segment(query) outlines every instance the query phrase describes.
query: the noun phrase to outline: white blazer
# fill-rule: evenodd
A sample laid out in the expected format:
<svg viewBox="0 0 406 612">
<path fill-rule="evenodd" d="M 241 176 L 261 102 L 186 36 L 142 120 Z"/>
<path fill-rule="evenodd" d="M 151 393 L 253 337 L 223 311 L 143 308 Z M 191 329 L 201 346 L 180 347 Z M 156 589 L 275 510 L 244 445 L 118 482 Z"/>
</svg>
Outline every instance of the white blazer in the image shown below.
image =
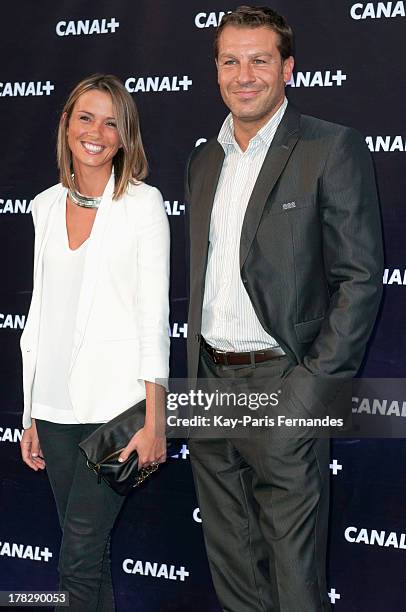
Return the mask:
<svg viewBox="0 0 406 612">
<path fill-rule="evenodd" d="M 166 385 L 169 369 L 169 226 L 161 195 L 157 189 L 142 183 L 130 185 L 126 194 L 119 201 L 113 201 L 114 176 L 112 175 L 105 189 L 87 246 L 83 277 L 78 306 L 68 385 L 73 411 L 78 421 L 84 423 L 104 422 L 111 419 L 145 397 L 145 381 L 159 382 Z M 31 305 L 21 340 L 24 400 L 23 428 L 31 427 L 31 397 L 36 365 L 40 324 L 44 250 L 58 206 L 65 206 L 67 191 L 60 183 L 35 196 L 32 206 L 32 211 L 35 228 L 34 281 Z"/>
</svg>

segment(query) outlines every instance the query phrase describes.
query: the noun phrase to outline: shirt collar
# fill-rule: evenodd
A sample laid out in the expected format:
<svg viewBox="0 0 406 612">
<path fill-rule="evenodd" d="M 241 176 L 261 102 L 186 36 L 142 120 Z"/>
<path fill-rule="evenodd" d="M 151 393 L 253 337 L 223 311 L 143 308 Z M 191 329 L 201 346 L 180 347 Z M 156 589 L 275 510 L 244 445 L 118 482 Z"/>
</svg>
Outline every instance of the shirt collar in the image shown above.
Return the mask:
<svg viewBox="0 0 406 612">
<path fill-rule="evenodd" d="M 265 145 L 269 147 L 272 141 L 278 126 L 284 115 L 288 102 L 287 98 L 285 97 L 282 105 L 276 112 L 251 140 L 257 139 L 262 141 Z M 232 114 L 229 113 L 222 125 L 217 138 L 218 141 L 226 152 L 227 145 L 233 145 L 238 146 L 234 136 L 234 131 Z"/>
</svg>

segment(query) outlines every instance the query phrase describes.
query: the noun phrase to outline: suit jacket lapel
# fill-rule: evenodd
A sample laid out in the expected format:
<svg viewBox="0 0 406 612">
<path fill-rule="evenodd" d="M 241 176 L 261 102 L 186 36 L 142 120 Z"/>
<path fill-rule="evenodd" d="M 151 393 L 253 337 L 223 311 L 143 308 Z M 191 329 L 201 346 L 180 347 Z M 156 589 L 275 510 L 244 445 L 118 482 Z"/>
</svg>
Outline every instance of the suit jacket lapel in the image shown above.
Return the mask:
<svg viewBox="0 0 406 612">
<path fill-rule="evenodd" d="M 72 369 L 85 333 L 88 320 L 92 304 L 102 258 L 102 250 L 105 234 L 108 227 L 108 222 L 113 204 L 112 199 L 114 188 L 114 174 L 112 174 L 106 186 L 94 223 L 87 245 L 82 282 L 78 305 L 74 343 L 72 354 L 71 369 Z"/>
<path fill-rule="evenodd" d="M 43 265 L 42 265 L 45 247 L 47 243 L 55 218 L 55 213 L 59 206 L 63 206 L 65 199 L 66 189 L 61 186 L 57 190 L 49 206 L 42 229 L 38 227 L 39 222 L 37 219 L 36 236 L 35 240 L 39 245 L 35 247 L 34 264 L 34 271 L 33 276 L 34 278 L 32 296 L 27 323 L 22 337 L 29 346 L 31 350 L 37 351 L 38 336 L 40 323 L 40 312 L 42 297 L 43 271 Z M 45 202 L 41 204 L 44 206 Z"/>
<path fill-rule="evenodd" d="M 49 207 L 42 234 L 39 238 L 40 242 L 34 262 L 34 290 L 40 287 L 42 292 L 42 261 L 45 248 L 55 217 L 55 212 L 58 206 L 63 206 L 65 201 L 67 190 L 61 185 L 57 191 Z M 62 196 L 65 196 L 63 199 Z"/>
<path fill-rule="evenodd" d="M 240 268 L 244 267 L 243 266 L 258 228 L 265 205 L 269 196 L 284 168 L 296 144 L 299 137 L 299 125 L 300 113 L 294 108 L 289 103 L 266 156 L 259 174 L 248 204 L 245 215 L 241 234 L 240 249 Z"/>
<path fill-rule="evenodd" d="M 211 215 L 215 195 L 224 159 L 224 151 L 220 144 L 216 141 L 213 146 L 210 156 L 205 165 L 204 171 L 205 175 L 201 192 L 196 194 L 193 209 L 193 226 L 191 234 L 191 239 L 194 243 L 192 246 L 196 256 L 193 267 L 195 281 L 201 285 L 203 292 L 209 239 L 209 234 Z"/>
</svg>

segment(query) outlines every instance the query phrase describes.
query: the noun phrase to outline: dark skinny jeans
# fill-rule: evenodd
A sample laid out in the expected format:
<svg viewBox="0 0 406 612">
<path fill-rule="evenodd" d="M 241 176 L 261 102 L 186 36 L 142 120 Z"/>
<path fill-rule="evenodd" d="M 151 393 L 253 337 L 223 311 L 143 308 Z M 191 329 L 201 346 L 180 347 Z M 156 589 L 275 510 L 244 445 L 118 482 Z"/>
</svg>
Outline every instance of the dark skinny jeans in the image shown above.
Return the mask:
<svg viewBox="0 0 406 612">
<path fill-rule="evenodd" d="M 125 498 L 116 494 L 103 480 L 99 485 L 96 476 L 87 466 L 78 444 L 100 425 L 98 424 L 59 424 L 36 419 L 37 430 L 43 455 L 46 463 L 46 468 L 54 496 L 63 535 L 61 545 L 58 568 L 60 577 L 59 590 L 69 591 L 70 601 L 69 612 L 114 612 L 115 608 L 110 562 L 110 533 Z"/>
</svg>

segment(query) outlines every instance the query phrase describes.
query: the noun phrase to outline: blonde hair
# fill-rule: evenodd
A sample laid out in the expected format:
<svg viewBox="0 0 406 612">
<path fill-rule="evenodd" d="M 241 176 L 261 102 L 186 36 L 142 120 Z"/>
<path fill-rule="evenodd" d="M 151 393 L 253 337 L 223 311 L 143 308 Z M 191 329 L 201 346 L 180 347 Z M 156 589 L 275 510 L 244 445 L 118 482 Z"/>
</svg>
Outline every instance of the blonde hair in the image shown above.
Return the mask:
<svg viewBox="0 0 406 612">
<path fill-rule="evenodd" d="M 97 90 L 107 93 L 111 96 L 116 117 L 118 133 L 120 137 L 122 146 L 118 150 L 113 159 L 115 182 L 114 199 L 119 199 L 125 192 L 129 183 L 135 183 L 144 179 L 148 173 L 148 165 L 142 141 L 139 122 L 139 116 L 135 102 L 122 83 L 115 75 L 94 74 L 79 82 L 70 94 L 63 108 L 58 126 L 57 149 L 57 161 L 60 174 L 60 182 L 69 189 L 76 190 L 72 176 L 72 157 L 68 142 L 67 129 L 74 106 L 81 95 L 91 90 Z"/>
</svg>

